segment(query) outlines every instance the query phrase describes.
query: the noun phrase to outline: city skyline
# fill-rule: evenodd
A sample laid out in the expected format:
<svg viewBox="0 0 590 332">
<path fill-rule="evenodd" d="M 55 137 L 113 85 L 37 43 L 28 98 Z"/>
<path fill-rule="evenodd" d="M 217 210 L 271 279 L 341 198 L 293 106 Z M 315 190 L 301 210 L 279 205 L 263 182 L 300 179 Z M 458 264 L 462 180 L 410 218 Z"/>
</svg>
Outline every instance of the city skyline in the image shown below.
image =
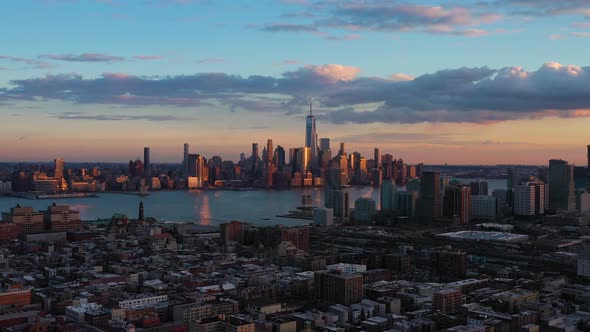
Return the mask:
<svg viewBox="0 0 590 332">
<path fill-rule="evenodd" d="M 585 163 L 583 146 L 589 141 L 585 128 L 590 125 L 590 69 L 586 63 L 589 9 L 585 1 L 516 1 L 460 2 L 414 1 L 410 2 L 366 1 L 329 2 L 292 0 L 230 3 L 183 0 L 128 2 L 113 0 L 94 1 L 28 0 L 4 5 L 5 17 L 1 25 L 12 34 L 0 55 L 0 111 L 2 115 L 0 161 L 49 161 L 61 156 L 67 161 L 99 161 L 124 162 L 141 155 L 141 147 L 150 146 L 151 163 L 180 162 L 183 142 L 190 143 L 193 151 L 208 157 L 216 155 L 235 161 L 254 142 L 264 144 L 268 138 L 285 147 L 304 147 L 303 125 L 311 98 L 317 123 L 318 138 L 329 137 L 333 143 L 346 142 L 348 152 L 358 151 L 368 157 L 376 146 L 410 163 L 445 164 L 546 164 L 546 160 L 560 158 L 581 166 Z M 26 16 L 32 23 L 19 29 L 10 29 Z"/>
</svg>

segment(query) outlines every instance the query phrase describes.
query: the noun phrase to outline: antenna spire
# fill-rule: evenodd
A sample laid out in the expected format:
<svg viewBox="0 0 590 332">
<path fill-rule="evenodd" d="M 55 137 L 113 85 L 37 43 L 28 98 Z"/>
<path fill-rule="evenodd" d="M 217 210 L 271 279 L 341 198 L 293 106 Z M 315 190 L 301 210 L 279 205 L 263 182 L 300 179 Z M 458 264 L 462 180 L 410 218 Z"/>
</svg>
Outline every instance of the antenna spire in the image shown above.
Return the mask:
<svg viewBox="0 0 590 332">
<path fill-rule="evenodd" d="M 309 111 L 309 115 L 310 117 L 313 116 L 312 113 L 312 101 L 310 98 L 310 102 L 309 107 L 310 105 Z"/>
</svg>

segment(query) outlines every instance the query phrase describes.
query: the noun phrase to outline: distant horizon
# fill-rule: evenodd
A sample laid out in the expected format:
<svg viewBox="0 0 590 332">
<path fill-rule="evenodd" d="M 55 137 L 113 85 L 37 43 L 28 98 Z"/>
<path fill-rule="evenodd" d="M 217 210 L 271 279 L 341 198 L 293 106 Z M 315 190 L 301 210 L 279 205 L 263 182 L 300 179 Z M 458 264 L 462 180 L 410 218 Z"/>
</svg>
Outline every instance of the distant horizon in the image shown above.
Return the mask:
<svg viewBox="0 0 590 332">
<path fill-rule="evenodd" d="M 362 1 L 345 0 L 336 2 L 309 0 L 214 1 L 176 0 L 127 1 L 115 0 L 25 0 L 8 2 L 2 7 L 5 16 L 0 25 L 11 33 L 0 54 L 0 143 L 0 156 L 8 160 L 52 159 L 59 155 L 70 160 L 92 160 L 97 155 L 123 161 L 142 154 L 141 147 L 152 146 L 153 160 L 181 160 L 183 143 L 188 140 L 193 151 L 210 157 L 215 154 L 235 160 L 241 151 L 248 153 L 250 143 L 272 138 L 275 146 L 296 147 L 305 145 L 305 119 L 312 101 L 318 136 L 348 143 L 350 152 L 357 150 L 370 157 L 373 146 L 411 163 L 494 164 L 542 164 L 555 156 L 576 164 L 586 163 L 585 146 L 590 139 L 590 66 L 586 54 L 590 54 L 588 9 L 584 1 L 486 1 L 476 4 L 469 0 L 452 1 L 426 0 L 404 2 L 372 0 Z"/>
<path fill-rule="evenodd" d="M 435 167 L 439 166 L 444 167 L 501 167 L 548 167 L 549 159 L 546 164 L 450 164 L 422 163 L 425 167 Z M 83 164 L 114 164 L 125 165 L 129 163 L 129 161 L 134 161 L 137 159 L 130 159 L 126 161 L 80 161 L 63 159 L 67 169 L 68 163 Z M 0 160 L 0 164 L 53 164 L 53 159 L 49 160 L 43 161 L 4 161 Z M 161 162 L 150 160 L 151 165 L 182 165 L 182 162 Z M 223 161 L 229 160 L 235 163 L 239 162 L 239 160 L 226 159 L 222 158 Z M 577 167 L 587 167 L 587 165 L 581 166 L 578 164 L 572 164 Z M 419 163 L 405 163 L 408 165 L 418 165 Z M 208 161 L 211 157 L 204 156 Z M 139 159 L 143 162 L 143 158 Z M 558 157 L 553 159 L 559 159 Z M 570 161 L 566 160 L 570 163 Z"/>
</svg>

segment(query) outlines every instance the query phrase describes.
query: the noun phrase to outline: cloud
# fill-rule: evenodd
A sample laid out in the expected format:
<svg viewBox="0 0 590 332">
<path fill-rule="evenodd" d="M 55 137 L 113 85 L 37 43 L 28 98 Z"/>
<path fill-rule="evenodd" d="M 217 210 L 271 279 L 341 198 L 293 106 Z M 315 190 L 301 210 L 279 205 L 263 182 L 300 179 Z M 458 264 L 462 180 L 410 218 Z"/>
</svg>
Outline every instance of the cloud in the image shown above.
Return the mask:
<svg viewBox="0 0 590 332">
<path fill-rule="evenodd" d="M 84 53 L 79 55 L 69 54 L 48 54 L 40 55 L 39 58 L 41 58 L 59 61 L 76 62 L 116 62 L 125 61 L 125 58 L 117 56 L 115 56 L 99 53 Z"/>
<path fill-rule="evenodd" d="M 148 60 L 146 61 L 153 60 L 160 60 L 164 58 L 162 56 L 152 55 L 136 55 L 138 56 L 134 56 L 133 59 L 140 60 Z"/>
<path fill-rule="evenodd" d="M 261 28 L 262 31 L 269 32 L 314 32 L 319 30 L 317 28 L 309 25 L 300 24 L 282 23 L 273 23 L 275 24 L 268 25 Z"/>
<path fill-rule="evenodd" d="M 154 121 L 158 122 L 163 121 L 168 121 L 187 120 L 186 118 L 182 118 L 171 115 L 100 115 L 86 114 L 79 112 L 62 112 L 64 113 L 53 114 L 52 117 L 62 120 L 86 120 L 109 121 L 126 121 L 130 120 L 135 121 L 143 120 L 148 121 Z"/>
<path fill-rule="evenodd" d="M 407 81 L 412 80 L 416 77 L 402 73 L 398 73 L 391 75 L 390 78 L 395 81 Z"/>
<path fill-rule="evenodd" d="M 582 37 L 586 38 L 590 37 L 590 32 L 571 32 L 570 31 L 569 36 L 578 37 Z"/>
<path fill-rule="evenodd" d="M 268 32 L 323 32 L 327 29 L 336 29 L 348 31 L 363 31 L 361 30 L 388 32 L 418 32 L 473 37 L 487 35 L 488 31 L 478 27 L 496 22 L 502 19 L 503 15 L 497 12 L 477 10 L 477 6 L 469 6 L 463 7 L 455 5 L 432 6 L 380 0 L 358 1 L 323 1 L 310 4 L 314 11 L 314 16 L 301 15 L 312 11 L 307 11 L 303 13 L 287 13 L 282 15 L 283 18 L 317 18 L 311 22 L 294 24 L 288 23 L 277 23 L 264 26 L 262 30 Z"/>
<path fill-rule="evenodd" d="M 548 39 L 551 40 L 557 40 L 564 39 L 568 36 L 561 34 L 552 34 L 548 36 Z"/>
<path fill-rule="evenodd" d="M 34 59 L 4 55 L 0 55 L 0 60 L 19 63 L 23 63 L 31 66 L 31 68 L 40 69 L 50 68 L 54 67 L 54 65 L 47 62 L 38 60 L 39 59 Z"/>
<path fill-rule="evenodd" d="M 54 100 L 82 104 L 109 104 L 138 107 L 146 105 L 160 105 L 180 107 L 193 107 L 201 105 L 226 105 L 231 111 L 282 112 L 289 114 L 299 114 L 305 109 L 310 97 L 317 101 L 321 115 L 317 119 L 337 124 L 352 123 L 396 123 L 451 122 L 489 123 L 520 119 L 536 119 L 550 116 L 565 117 L 590 117 L 590 68 L 547 62 L 534 72 L 516 66 L 494 69 L 486 67 L 447 69 L 415 77 L 404 74 L 395 74 L 387 78 L 361 77 L 361 68 L 337 64 L 309 65 L 285 72 L 277 77 L 255 75 L 246 77 L 221 73 L 203 73 L 191 75 L 148 77 L 137 76 L 121 73 L 106 73 L 96 78 L 86 78 L 74 73 L 11 81 L 12 87 L 0 89 L 0 101 L 27 100 Z"/>
</svg>

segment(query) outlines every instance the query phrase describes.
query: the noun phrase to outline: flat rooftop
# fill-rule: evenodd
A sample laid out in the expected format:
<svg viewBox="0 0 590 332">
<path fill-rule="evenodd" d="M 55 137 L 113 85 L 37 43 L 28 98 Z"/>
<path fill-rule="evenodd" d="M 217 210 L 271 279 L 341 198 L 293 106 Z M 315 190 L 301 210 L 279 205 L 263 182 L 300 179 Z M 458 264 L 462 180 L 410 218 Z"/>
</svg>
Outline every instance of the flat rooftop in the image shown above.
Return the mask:
<svg viewBox="0 0 590 332">
<path fill-rule="evenodd" d="M 438 234 L 437 236 L 449 238 L 454 239 L 477 240 L 491 241 L 502 242 L 523 242 L 529 240 L 527 235 L 502 232 L 486 231 L 457 231 L 459 232 L 454 232 Z"/>
</svg>

